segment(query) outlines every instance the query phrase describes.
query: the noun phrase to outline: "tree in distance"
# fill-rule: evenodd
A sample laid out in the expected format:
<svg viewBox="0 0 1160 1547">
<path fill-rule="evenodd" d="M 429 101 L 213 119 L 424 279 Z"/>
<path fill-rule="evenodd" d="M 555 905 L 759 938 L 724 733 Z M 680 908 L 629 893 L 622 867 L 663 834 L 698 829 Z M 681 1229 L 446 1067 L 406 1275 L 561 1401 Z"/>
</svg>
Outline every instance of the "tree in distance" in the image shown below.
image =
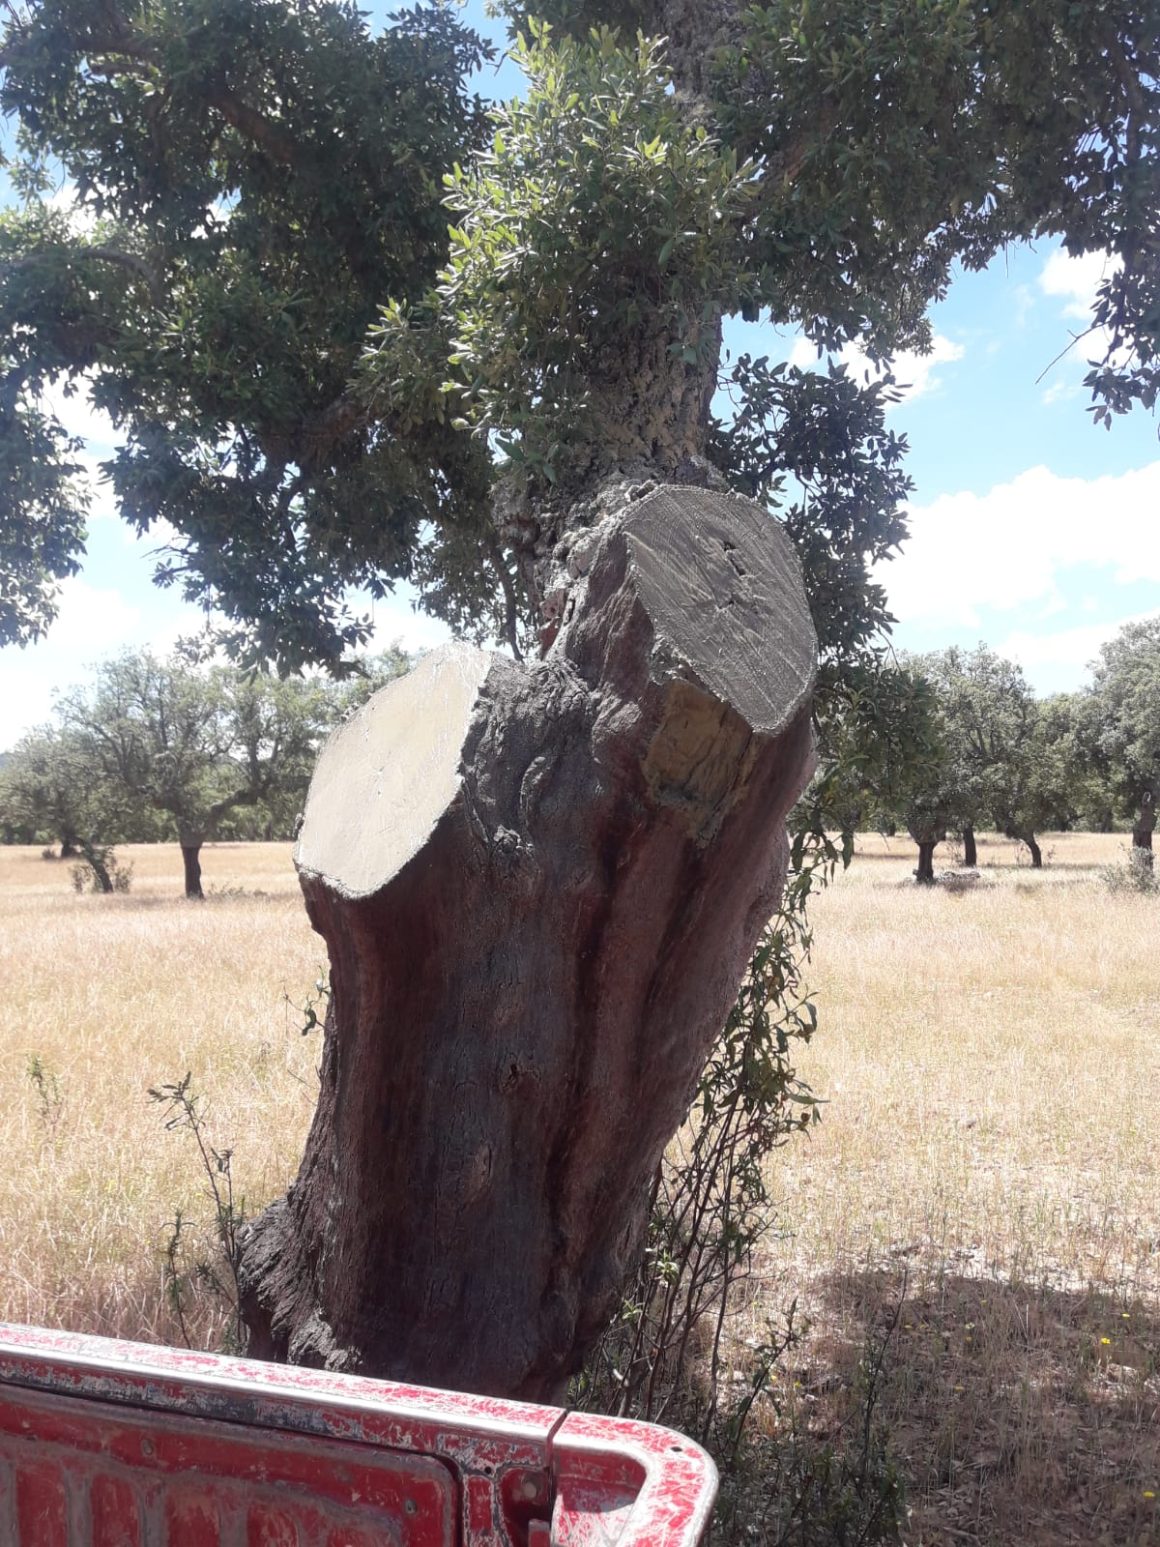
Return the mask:
<svg viewBox="0 0 1160 1547">
<path fill-rule="evenodd" d="M 1149 872 L 1153 869 L 1153 837 L 1160 794 L 1160 617 L 1126 624 L 1116 638 L 1103 645 L 1093 668 L 1092 690 L 1080 700 L 1078 736 L 1101 780 L 1110 789 L 1118 814 L 1130 820 L 1133 849 L 1139 852 L 1141 865 Z"/>
<path fill-rule="evenodd" d="M 34 842 L 38 836 L 59 845 L 59 858 L 68 859 L 76 857 L 81 833 L 92 829 L 92 814 L 88 804 L 93 788 L 92 781 L 82 777 L 76 759 L 76 749 L 54 726 L 47 725 L 26 733 L 7 756 L 0 774 L 0 806 L 6 831 L 22 834 L 23 841 Z"/>
<path fill-rule="evenodd" d="M 158 660 L 148 651 L 126 654 L 98 667 L 92 688 L 76 690 L 62 699 L 58 711 L 80 775 L 113 793 L 121 808 L 168 819 L 176 831 L 182 854 L 186 897 L 202 898 L 200 854 L 203 844 L 217 836 L 224 821 L 240 808 L 301 803 L 325 720 L 325 695 L 321 686 L 198 664 L 195 651 L 177 651 L 169 661 Z"/>
<path fill-rule="evenodd" d="M 954 647 L 915 658 L 913 666 L 933 684 L 939 707 L 956 817 L 967 849 L 966 863 L 975 864 L 974 830 L 984 822 L 1027 846 L 1033 868 L 1042 868 L 1042 853 L 1035 833 L 1045 827 L 1066 825 L 1068 773 L 1059 738 L 1058 716 L 1038 703 L 1019 666 L 980 644 L 973 652 Z"/>
<path fill-rule="evenodd" d="M 927 824 L 918 817 L 919 794 L 945 781 L 946 750 L 932 685 L 914 666 L 866 652 L 860 660 L 845 663 L 828 692 L 819 693 L 815 713 L 819 746 L 819 768 L 794 817 L 794 826 L 804 832 L 838 832 L 843 863 L 850 863 L 857 833 L 874 827 L 893 828 L 901 815 L 909 813 L 924 831 Z"/>
<path fill-rule="evenodd" d="M 125 841 L 146 841 L 158 835 L 154 813 L 133 808 L 122 790 L 104 780 L 89 758 L 83 740 L 72 731 L 49 724 L 25 734 L 9 754 L 0 773 L 0 825 L 27 841 L 44 836 L 59 844 L 59 858 L 79 861 L 74 876 L 84 877 L 86 866 L 92 890 L 106 894 L 128 887 L 129 870 L 117 864 L 112 845 Z"/>
</svg>

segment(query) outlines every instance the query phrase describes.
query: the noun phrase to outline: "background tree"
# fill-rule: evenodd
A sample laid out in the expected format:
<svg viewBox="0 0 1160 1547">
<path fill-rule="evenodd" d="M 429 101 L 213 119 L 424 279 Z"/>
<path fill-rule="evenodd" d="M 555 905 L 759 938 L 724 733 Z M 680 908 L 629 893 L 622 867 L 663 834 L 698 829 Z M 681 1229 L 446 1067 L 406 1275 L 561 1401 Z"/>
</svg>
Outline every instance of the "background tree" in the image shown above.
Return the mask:
<svg viewBox="0 0 1160 1547">
<path fill-rule="evenodd" d="M 68 695 L 59 706 L 63 723 L 86 763 L 126 803 L 169 817 L 181 847 L 187 897 L 201 898 L 201 845 L 217 836 L 225 819 L 237 809 L 303 798 L 323 724 L 323 690 L 293 680 L 281 681 L 260 675 L 247 676 L 221 666 L 203 666 L 178 652 L 167 662 L 145 652 L 124 655 L 98 668 L 93 688 Z"/>
<path fill-rule="evenodd" d="M 970 836 L 972 853 L 974 828 L 984 821 L 1027 846 L 1034 869 L 1043 863 L 1035 831 L 1053 808 L 1050 774 L 1044 763 L 1046 750 L 1037 703 L 1020 667 L 981 644 L 973 652 L 954 647 L 919 657 L 915 665 L 932 682 L 937 696 L 959 820 L 965 837 Z"/>
<path fill-rule="evenodd" d="M 1142 864 L 1151 871 L 1153 836 L 1160 790 L 1160 618 L 1126 624 L 1116 638 L 1102 646 L 1099 659 L 1092 665 L 1093 684 L 1080 709 L 1080 735 L 1093 761 L 1107 783 L 1121 814 L 1131 822 L 1133 848 L 1142 851 Z"/>
<path fill-rule="evenodd" d="M 54 726 L 45 726 L 24 735 L 7 756 L 0 777 L 0 805 L 5 826 L 27 835 L 23 841 L 32 842 L 43 837 L 58 845 L 60 859 L 75 858 L 80 833 L 91 825 L 86 801 L 92 786 L 91 771 L 82 774 L 76 755 L 76 749 Z"/>
<path fill-rule="evenodd" d="M 860 659 L 844 661 L 817 697 L 815 717 L 819 746 L 818 768 L 810 787 L 794 812 L 793 825 L 800 836 L 838 832 L 842 863 L 850 863 L 856 834 L 874 826 L 892 826 L 916 798 L 917 791 L 944 778 L 945 750 L 931 684 L 909 666 L 864 651 Z"/>
<path fill-rule="evenodd" d="M 123 791 L 105 779 L 81 736 L 49 724 L 25 735 L 8 756 L 0 776 L 0 823 L 29 841 L 47 838 L 60 844 L 60 858 L 77 859 L 82 877 L 86 866 L 93 889 L 106 894 L 127 887 L 129 871 L 117 865 L 113 845 L 124 841 L 143 841 L 157 835 L 154 814 L 135 809 Z"/>
</svg>

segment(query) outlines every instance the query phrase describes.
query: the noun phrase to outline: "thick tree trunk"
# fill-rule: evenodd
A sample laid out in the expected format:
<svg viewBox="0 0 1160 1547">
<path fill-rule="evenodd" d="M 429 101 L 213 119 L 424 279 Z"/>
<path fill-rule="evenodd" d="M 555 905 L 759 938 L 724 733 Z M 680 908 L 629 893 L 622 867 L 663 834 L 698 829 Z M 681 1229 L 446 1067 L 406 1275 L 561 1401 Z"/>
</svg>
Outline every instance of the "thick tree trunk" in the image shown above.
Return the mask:
<svg viewBox="0 0 1160 1547">
<path fill-rule="evenodd" d="M 915 872 L 916 882 L 920 885 L 930 885 L 934 883 L 933 855 L 938 841 L 918 841 L 919 856 L 917 868 Z"/>
<path fill-rule="evenodd" d="M 76 835 L 70 834 L 64 834 L 61 838 L 59 856 L 61 860 L 75 858 L 78 852 Z"/>
<path fill-rule="evenodd" d="M 253 1354 L 536 1400 L 557 1399 L 611 1313 L 642 1244 L 649 1180 L 731 1004 L 759 930 L 777 903 L 789 858 L 783 819 L 813 766 L 809 712 L 815 645 L 796 560 L 780 529 L 751 502 L 702 490 L 660 487 L 570 541 L 558 633 L 545 659 L 530 666 L 462 646 L 448 646 L 384 689 L 336 733 L 317 763 L 296 855 L 311 921 L 328 942 L 332 981 L 317 1110 L 296 1184 L 246 1232 L 240 1272 Z"/>
<path fill-rule="evenodd" d="M 202 900 L 204 896 L 201 883 L 200 853 L 203 842 L 201 838 L 184 837 L 180 841 L 184 872 L 184 889 L 186 898 Z"/>
<path fill-rule="evenodd" d="M 977 849 L 975 833 L 973 827 L 968 825 L 963 828 L 962 837 L 964 852 L 964 865 L 970 868 L 977 867 Z"/>
<path fill-rule="evenodd" d="M 1027 828 L 1019 828 L 1012 824 L 1004 827 L 1004 836 L 1014 841 L 1024 844 L 1028 849 L 1030 855 L 1032 868 L 1037 869 L 1042 868 L 1042 853 L 1034 832 Z"/>
<path fill-rule="evenodd" d="M 1142 801 L 1132 831 L 1132 842 L 1134 849 L 1140 850 L 1144 857 L 1143 862 L 1146 869 L 1152 870 L 1154 865 L 1153 852 L 1153 837 L 1156 821 L 1156 803 L 1155 796 L 1149 792 Z"/>
<path fill-rule="evenodd" d="M 115 890 L 108 863 L 112 851 L 91 840 L 79 839 L 79 852 L 91 871 L 94 889 L 103 894 L 112 894 Z"/>
</svg>

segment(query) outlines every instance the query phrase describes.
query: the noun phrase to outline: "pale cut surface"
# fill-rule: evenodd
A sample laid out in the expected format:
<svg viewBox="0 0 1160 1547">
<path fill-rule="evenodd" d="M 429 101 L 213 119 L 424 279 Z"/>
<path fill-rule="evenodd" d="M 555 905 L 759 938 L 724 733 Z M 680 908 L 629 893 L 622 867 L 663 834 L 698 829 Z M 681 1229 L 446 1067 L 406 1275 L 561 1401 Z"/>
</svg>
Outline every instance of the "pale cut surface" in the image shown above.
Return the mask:
<svg viewBox="0 0 1160 1547">
<path fill-rule="evenodd" d="M 459 791 L 461 750 L 480 686 L 490 668 L 492 654 L 467 645 L 453 643 L 430 653 L 410 672 L 380 690 L 331 737 L 321 753 L 311 783 L 295 857 L 299 872 L 320 878 L 341 894 L 352 899 L 373 895 L 418 852 Z"/>
<path fill-rule="evenodd" d="M 640 600 L 653 625 L 658 651 L 683 675 L 688 670 L 721 704 L 730 706 L 756 734 L 777 734 L 793 719 L 813 690 L 818 645 L 802 590 L 800 565 L 781 528 L 749 500 L 711 490 L 662 487 L 641 500 L 625 524 Z"/>
</svg>

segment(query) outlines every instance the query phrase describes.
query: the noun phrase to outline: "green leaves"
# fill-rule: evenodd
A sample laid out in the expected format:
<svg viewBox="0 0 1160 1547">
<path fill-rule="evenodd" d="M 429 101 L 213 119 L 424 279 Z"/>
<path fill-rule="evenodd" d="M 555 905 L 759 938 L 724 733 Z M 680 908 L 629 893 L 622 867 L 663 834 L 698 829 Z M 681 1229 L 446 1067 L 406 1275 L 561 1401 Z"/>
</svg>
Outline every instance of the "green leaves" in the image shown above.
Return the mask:
<svg viewBox="0 0 1160 1547">
<path fill-rule="evenodd" d="M 367 632 L 341 601 L 345 586 L 377 588 L 414 576 L 427 529 L 483 523 L 487 460 L 452 423 L 439 393 L 414 394 L 390 421 L 379 418 L 349 388 L 368 327 L 391 295 L 413 305 L 431 283 L 449 251 L 440 179 L 482 139 L 487 119 L 463 82 L 484 56 L 483 45 L 442 5 L 404 12 L 378 37 L 354 7 L 336 0 L 163 0 L 147 7 L 93 6 L 86 0 L 36 0 L 4 29 L 3 109 L 16 116 L 31 157 L 25 184 L 35 202 L 0 225 L 0 412 L 9 415 L 1 456 L 14 531 L 0 535 L 0 637 L 27 637 L 48 619 L 52 586 L 80 550 L 79 504 L 69 483 L 68 446 L 28 418 L 29 393 L 58 378 L 78 379 L 121 423 L 127 440 L 110 469 L 123 515 L 141 531 L 165 520 L 179 535 L 160 576 L 228 615 L 237 647 L 292 668 L 308 660 L 336 661 Z M 47 155 L 61 165 L 77 192 L 73 217 L 38 202 L 34 166 Z M 458 548 L 452 566 L 458 595 L 471 587 Z M 491 589 L 476 566 L 475 603 Z M 425 573 L 439 569 L 429 541 Z"/>
<path fill-rule="evenodd" d="M 59 581 L 77 572 L 84 550 L 87 489 L 79 480 L 80 464 L 72 459 L 78 448 L 59 425 L 22 394 L 0 393 L 0 644 L 26 644 L 44 634 L 54 618 Z"/>
<path fill-rule="evenodd" d="M 707 303 L 728 306 L 737 286 L 736 218 L 749 200 L 748 171 L 700 125 L 691 125 L 672 94 L 660 47 L 641 38 L 630 44 L 609 28 L 595 28 L 584 39 L 561 38 L 536 23 L 514 46 L 513 55 L 529 77 L 526 96 L 496 112 L 494 137 L 467 171 L 457 167 L 448 180 L 447 202 L 454 213 L 450 258 L 429 303 L 452 333 L 449 354 L 467 422 L 549 483 L 594 426 L 586 425 L 587 379 L 643 319 L 662 336 L 667 332 L 678 359 L 692 366 L 701 362 L 687 322 Z M 395 375 L 406 340 L 397 320 L 386 318 L 365 366 L 368 379 L 379 386 Z"/>
</svg>

